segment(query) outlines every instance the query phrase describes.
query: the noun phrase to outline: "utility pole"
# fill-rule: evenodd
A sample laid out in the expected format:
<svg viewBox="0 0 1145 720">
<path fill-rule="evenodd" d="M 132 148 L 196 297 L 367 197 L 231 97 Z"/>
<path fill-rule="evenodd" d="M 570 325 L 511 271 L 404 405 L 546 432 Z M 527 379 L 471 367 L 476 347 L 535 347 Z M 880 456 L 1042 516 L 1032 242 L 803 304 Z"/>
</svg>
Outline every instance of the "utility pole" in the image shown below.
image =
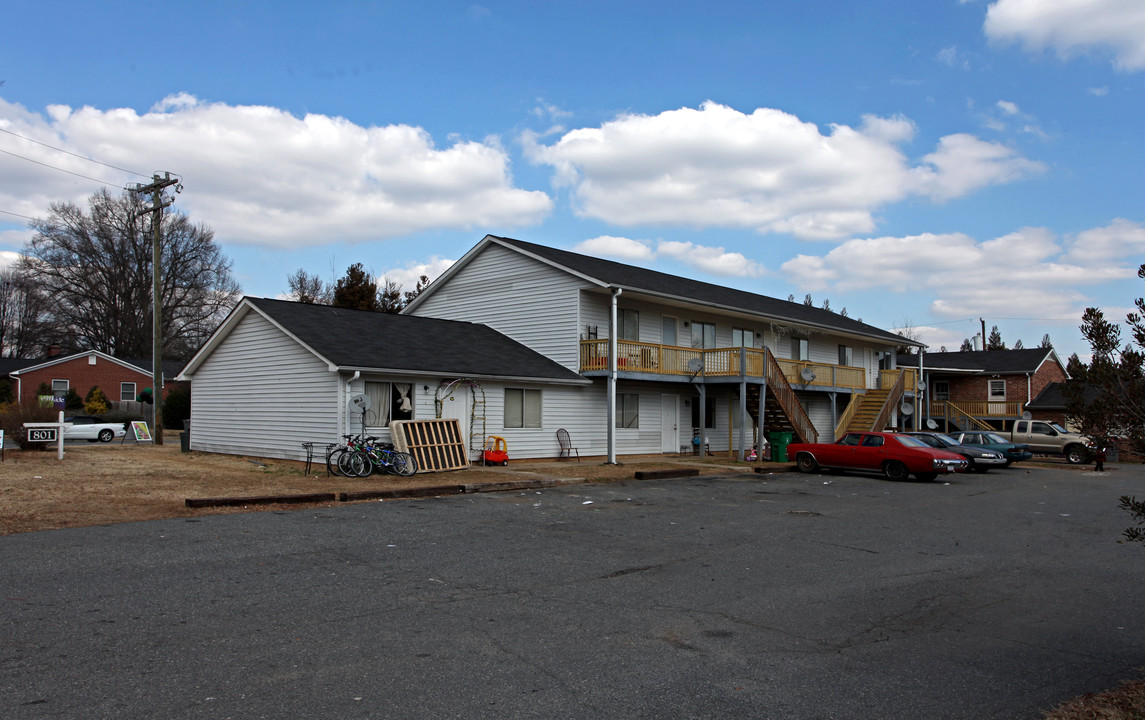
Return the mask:
<svg viewBox="0 0 1145 720">
<path fill-rule="evenodd" d="M 176 185 L 176 192 L 180 192 L 182 187 L 177 178 L 172 178 L 170 172 L 165 172 L 162 177 L 157 173 L 153 175 L 153 181 L 147 185 L 135 184 L 133 191 L 142 194 L 151 193 L 151 208 L 142 208 L 141 213 L 152 212 L 153 245 L 152 250 L 153 274 L 153 371 L 152 377 L 153 435 L 155 445 L 163 445 L 161 408 L 162 400 L 162 368 L 161 355 L 162 337 L 161 314 L 161 232 L 162 209 L 174 203 L 174 198 L 164 198 L 163 190 L 172 185 Z"/>
</svg>

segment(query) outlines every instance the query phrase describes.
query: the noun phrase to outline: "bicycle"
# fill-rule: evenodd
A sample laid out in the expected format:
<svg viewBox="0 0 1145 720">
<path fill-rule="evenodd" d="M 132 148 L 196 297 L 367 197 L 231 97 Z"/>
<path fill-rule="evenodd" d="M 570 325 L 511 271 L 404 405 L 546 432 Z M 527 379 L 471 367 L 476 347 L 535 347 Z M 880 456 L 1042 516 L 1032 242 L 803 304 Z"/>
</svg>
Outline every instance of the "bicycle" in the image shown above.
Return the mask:
<svg viewBox="0 0 1145 720">
<path fill-rule="evenodd" d="M 386 472 L 405 477 L 411 476 L 417 472 L 417 461 L 411 454 L 396 451 L 391 443 L 376 445 L 370 444 L 379 438 L 374 437 L 368 437 L 364 448 L 360 451 L 369 461 L 368 469 L 363 476 L 369 475 L 376 468 L 380 468 Z"/>
</svg>

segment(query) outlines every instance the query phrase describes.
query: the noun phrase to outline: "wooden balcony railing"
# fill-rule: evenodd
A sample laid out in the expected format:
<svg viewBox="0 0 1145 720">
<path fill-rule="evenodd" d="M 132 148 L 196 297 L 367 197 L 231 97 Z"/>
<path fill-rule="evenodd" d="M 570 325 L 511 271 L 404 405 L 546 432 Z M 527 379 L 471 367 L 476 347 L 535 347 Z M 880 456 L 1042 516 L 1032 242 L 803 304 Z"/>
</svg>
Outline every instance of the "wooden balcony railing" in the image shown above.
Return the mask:
<svg viewBox="0 0 1145 720">
<path fill-rule="evenodd" d="M 903 375 L 903 392 L 915 390 L 918 386 L 918 374 L 916 368 L 905 367 L 896 369 L 881 369 L 879 372 L 879 389 L 891 389 L 897 384 L 899 375 Z"/>
<path fill-rule="evenodd" d="M 738 377 L 741 372 L 741 348 L 699 349 L 619 340 L 617 344 L 617 366 L 619 371 L 667 375 L 690 376 L 689 361 L 699 359 L 703 364 L 702 375 L 710 377 Z M 777 366 L 790 383 L 802 387 L 841 387 L 855 389 L 866 389 L 866 373 L 863 368 L 799 361 L 776 359 Z M 581 340 L 580 351 L 581 372 L 608 370 L 609 340 Z M 747 348 L 744 352 L 744 374 L 750 377 L 762 378 L 767 360 L 765 350 L 761 348 Z M 803 376 L 804 369 L 809 369 L 814 377 L 808 381 Z"/>
<path fill-rule="evenodd" d="M 978 419 L 983 418 L 1018 418 L 1023 411 L 1021 401 L 978 401 L 974 402 L 958 401 L 933 401 L 928 404 L 930 417 L 941 417 L 952 418 L 965 417 L 970 419 L 977 425 L 990 429 L 988 425 Z"/>
</svg>

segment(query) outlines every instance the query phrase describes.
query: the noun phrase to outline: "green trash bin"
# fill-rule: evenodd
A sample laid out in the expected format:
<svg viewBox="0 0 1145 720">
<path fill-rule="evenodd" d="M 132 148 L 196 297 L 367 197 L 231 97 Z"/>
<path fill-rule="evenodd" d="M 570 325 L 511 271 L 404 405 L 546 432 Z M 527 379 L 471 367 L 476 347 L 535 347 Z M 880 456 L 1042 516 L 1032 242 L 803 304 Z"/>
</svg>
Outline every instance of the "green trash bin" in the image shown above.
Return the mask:
<svg viewBox="0 0 1145 720">
<path fill-rule="evenodd" d="M 771 447 L 771 460 L 774 462 L 788 462 L 787 447 L 793 441 L 793 433 L 788 431 L 781 431 L 768 433 Z"/>
</svg>

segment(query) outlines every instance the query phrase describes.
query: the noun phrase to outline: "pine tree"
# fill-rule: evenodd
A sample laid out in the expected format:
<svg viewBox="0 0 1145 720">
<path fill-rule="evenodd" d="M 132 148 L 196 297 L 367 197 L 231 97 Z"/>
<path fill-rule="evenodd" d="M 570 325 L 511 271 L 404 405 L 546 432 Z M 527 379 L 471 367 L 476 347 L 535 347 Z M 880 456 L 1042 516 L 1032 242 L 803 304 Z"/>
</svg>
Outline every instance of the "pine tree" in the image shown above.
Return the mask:
<svg viewBox="0 0 1145 720">
<path fill-rule="evenodd" d="M 962 343 L 959 350 L 962 352 L 973 351 L 974 347 L 972 342 L 970 338 L 965 338 Z"/>
<path fill-rule="evenodd" d="M 998 350 L 1006 350 L 1007 348 L 1001 336 L 998 326 L 994 325 L 992 328 L 984 349 L 991 351 Z"/>
<path fill-rule="evenodd" d="M 1050 337 L 1048 334 L 1044 334 L 1039 347 L 1042 349 L 1053 349 L 1053 346 Z"/>
<path fill-rule="evenodd" d="M 333 305 L 339 307 L 375 311 L 379 309 L 379 295 L 377 285 L 361 263 L 355 263 L 347 269 L 346 275 L 338 280 L 333 291 Z"/>
<path fill-rule="evenodd" d="M 90 415 L 101 415 L 107 412 L 110 408 L 108 400 L 105 394 L 98 385 L 93 385 L 85 397 L 83 406 L 86 413 Z"/>
</svg>

